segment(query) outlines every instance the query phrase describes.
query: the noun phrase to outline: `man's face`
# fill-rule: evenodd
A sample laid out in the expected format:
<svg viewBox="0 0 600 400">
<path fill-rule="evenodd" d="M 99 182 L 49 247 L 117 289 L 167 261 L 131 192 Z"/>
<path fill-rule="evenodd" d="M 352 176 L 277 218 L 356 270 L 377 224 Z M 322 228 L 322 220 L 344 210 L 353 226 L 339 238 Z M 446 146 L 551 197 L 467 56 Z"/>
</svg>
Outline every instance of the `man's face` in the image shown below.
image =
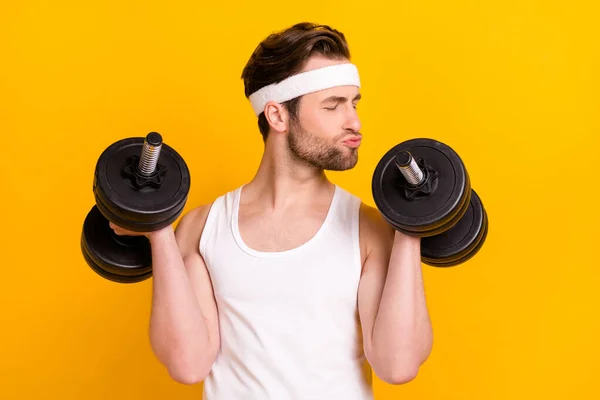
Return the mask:
<svg viewBox="0 0 600 400">
<path fill-rule="evenodd" d="M 361 124 L 357 114 L 356 107 L 360 97 L 359 89 L 354 86 L 342 86 L 304 95 L 300 101 L 298 111 L 298 119 L 290 121 L 288 143 L 290 150 L 297 158 L 317 167 L 326 170 L 341 171 L 353 168 L 357 162 L 361 136 L 360 132 Z M 304 69 L 306 70 L 347 61 L 335 61 L 322 58 L 312 58 Z"/>
</svg>

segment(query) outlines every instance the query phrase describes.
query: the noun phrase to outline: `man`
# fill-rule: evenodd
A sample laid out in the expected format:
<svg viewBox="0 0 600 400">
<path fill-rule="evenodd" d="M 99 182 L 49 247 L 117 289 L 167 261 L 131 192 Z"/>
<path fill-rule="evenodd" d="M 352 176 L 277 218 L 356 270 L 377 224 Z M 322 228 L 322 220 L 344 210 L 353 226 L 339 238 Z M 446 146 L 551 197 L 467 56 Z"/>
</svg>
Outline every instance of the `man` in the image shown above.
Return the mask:
<svg viewBox="0 0 600 400">
<path fill-rule="evenodd" d="M 394 231 L 382 218 L 378 211 L 326 179 L 325 170 L 347 170 L 355 167 L 361 136 L 356 106 L 360 98 L 360 82 L 343 34 L 327 26 L 302 23 L 266 38 L 255 50 L 241 75 L 265 144 L 263 158 L 253 180 L 211 202 L 188 211 L 181 219 L 176 232 L 170 227 L 147 234 L 151 242 L 153 262 L 153 300 L 149 334 L 153 350 L 175 381 L 188 384 L 204 381 L 204 395 L 207 400 L 238 399 L 329 399 L 361 400 L 372 399 L 371 370 L 387 383 L 400 384 L 412 380 L 431 351 L 432 336 L 421 276 L 420 240 Z M 116 227 L 111 225 L 117 234 L 135 234 Z"/>
</svg>

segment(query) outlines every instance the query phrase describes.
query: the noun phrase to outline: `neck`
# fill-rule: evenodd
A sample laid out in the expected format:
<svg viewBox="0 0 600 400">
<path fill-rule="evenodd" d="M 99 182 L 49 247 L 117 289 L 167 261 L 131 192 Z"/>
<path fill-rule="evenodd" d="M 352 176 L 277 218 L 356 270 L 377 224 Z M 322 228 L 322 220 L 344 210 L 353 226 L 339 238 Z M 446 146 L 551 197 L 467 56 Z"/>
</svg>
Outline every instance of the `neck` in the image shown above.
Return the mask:
<svg viewBox="0 0 600 400">
<path fill-rule="evenodd" d="M 298 159 L 289 150 L 285 142 L 285 136 L 268 138 L 262 158 L 254 178 L 244 187 L 244 194 L 249 201 L 261 203 L 264 209 L 272 210 L 285 209 L 300 203 L 307 203 L 319 199 L 324 192 L 330 195 L 333 188 L 333 184 L 328 179 L 323 169 L 316 167 Z"/>
</svg>

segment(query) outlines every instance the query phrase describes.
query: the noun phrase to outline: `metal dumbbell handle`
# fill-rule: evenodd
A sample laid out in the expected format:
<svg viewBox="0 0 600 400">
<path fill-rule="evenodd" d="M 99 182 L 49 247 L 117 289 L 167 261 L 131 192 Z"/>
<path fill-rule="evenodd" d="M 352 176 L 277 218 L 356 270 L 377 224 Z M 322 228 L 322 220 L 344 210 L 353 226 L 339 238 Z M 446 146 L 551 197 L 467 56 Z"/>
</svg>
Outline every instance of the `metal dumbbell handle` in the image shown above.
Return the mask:
<svg viewBox="0 0 600 400">
<path fill-rule="evenodd" d="M 145 176 L 151 176 L 155 172 L 157 165 L 160 153 L 162 146 L 162 137 L 159 133 L 155 132 L 151 132 L 146 136 L 143 147 L 138 167 L 141 174 Z"/>
<path fill-rule="evenodd" d="M 417 185 L 421 183 L 424 179 L 424 174 L 420 167 L 417 164 L 410 152 L 406 151 L 400 151 L 395 157 L 395 163 L 398 168 L 402 174 L 409 184 L 413 185 Z"/>
</svg>

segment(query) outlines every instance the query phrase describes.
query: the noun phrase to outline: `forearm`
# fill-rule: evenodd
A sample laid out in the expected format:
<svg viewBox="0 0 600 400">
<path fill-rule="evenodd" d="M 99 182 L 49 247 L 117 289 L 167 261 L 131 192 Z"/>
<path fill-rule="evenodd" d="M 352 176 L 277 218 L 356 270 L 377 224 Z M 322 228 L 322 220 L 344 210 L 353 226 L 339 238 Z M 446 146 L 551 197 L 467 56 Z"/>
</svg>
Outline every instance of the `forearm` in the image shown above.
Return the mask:
<svg viewBox="0 0 600 400">
<path fill-rule="evenodd" d="M 152 250 L 153 270 L 153 294 L 150 323 L 150 338 L 153 350 L 158 358 L 168 369 L 170 373 L 176 380 L 195 382 L 202 379 L 210 367 L 210 340 L 208 327 L 185 267 L 184 261 L 179 251 L 173 230 L 169 228 L 159 232 L 150 237 Z"/>
<path fill-rule="evenodd" d="M 432 331 L 423 286 L 420 249 L 420 239 L 404 235 L 396 231 L 386 277 L 373 330 L 372 339 L 373 352 L 376 356 L 378 362 L 388 371 L 395 371 L 394 375 L 413 374 L 429 355 L 432 343 Z"/>
</svg>

